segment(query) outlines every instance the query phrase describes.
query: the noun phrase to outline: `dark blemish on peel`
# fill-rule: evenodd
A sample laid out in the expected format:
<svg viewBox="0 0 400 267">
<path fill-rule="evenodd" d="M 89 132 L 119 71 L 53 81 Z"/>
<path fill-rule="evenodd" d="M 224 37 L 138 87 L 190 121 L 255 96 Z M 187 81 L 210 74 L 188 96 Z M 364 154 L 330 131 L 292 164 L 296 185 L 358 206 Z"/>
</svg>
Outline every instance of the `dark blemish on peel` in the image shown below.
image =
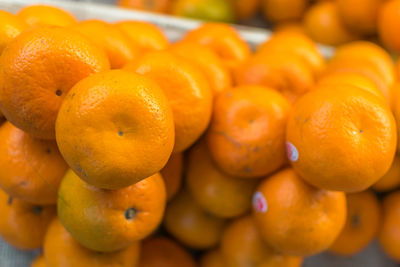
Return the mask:
<svg viewBox="0 0 400 267">
<path fill-rule="evenodd" d="M 57 92 L 55 92 L 57 96 L 61 96 L 62 95 L 62 91 L 59 89 L 57 90 L 55 91 Z"/>
<path fill-rule="evenodd" d="M 136 214 L 136 210 L 134 208 L 130 208 L 126 210 L 124 214 L 124 215 L 127 220 L 131 220 L 134 219 L 134 218 Z"/>
<path fill-rule="evenodd" d="M 363 133 L 363 130 L 361 129 L 360 128 L 359 133 Z"/>
<path fill-rule="evenodd" d="M 10 205 L 12 204 L 13 200 L 14 199 L 10 196 L 8 199 L 7 204 Z"/>
<path fill-rule="evenodd" d="M 356 214 L 357 215 L 353 215 L 351 218 L 351 222 L 353 226 L 353 227 L 357 228 L 361 223 L 361 221 L 358 215 Z"/>
<path fill-rule="evenodd" d="M 49 148 L 47 148 L 46 151 L 47 154 L 51 154 L 51 149 Z"/>
<path fill-rule="evenodd" d="M 32 212 L 35 214 L 39 214 L 43 211 L 43 207 L 41 206 L 35 206 L 32 208 Z"/>
<path fill-rule="evenodd" d="M 118 135 L 121 136 L 123 136 L 124 132 L 123 134 L 123 131 L 119 130 L 121 131 L 118 131 Z"/>
</svg>

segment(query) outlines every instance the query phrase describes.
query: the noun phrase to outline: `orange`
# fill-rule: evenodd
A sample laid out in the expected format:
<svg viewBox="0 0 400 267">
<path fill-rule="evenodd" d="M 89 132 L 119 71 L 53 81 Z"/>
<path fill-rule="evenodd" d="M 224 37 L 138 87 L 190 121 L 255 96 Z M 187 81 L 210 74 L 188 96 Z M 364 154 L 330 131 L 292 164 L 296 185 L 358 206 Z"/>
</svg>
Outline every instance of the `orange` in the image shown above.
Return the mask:
<svg viewBox="0 0 400 267">
<path fill-rule="evenodd" d="M 240 86 L 219 94 L 214 101 L 214 110 L 212 120 L 206 138 L 212 158 L 221 169 L 228 174 L 235 176 L 246 178 L 258 177 L 269 174 L 277 170 L 284 165 L 286 161 L 285 148 L 285 128 L 291 107 L 287 100 L 279 93 L 267 87 L 255 86 Z"/>
<path fill-rule="evenodd" d="M 122 21 L 115 24 L 116 27 L 126 35 L 129 39 L 131 43 L 133 43 L 140 52 L 144 52 L 156 50 L 162 50 L 166 48 L 169 44 L 167 37 L 159 27 L 153 24 L 147 22 L 139 21 Z"/>
<path fill-rule="evenodd" d="M 388 48 L 396 51 L 400 51 L 400 35 L 398 34 L 398 30 L 400 27 L 400 18 L 399 14 L 400 10 L 400 0 L 390 0 L 384 2 L 379 10 L 378 21 L 378 34 L 383 44 Z"/>
<path fill-rule="evenodd" d="M 223 61 L 226 66 L 231 69 L 235 68 L 238 64 L 250 56 L 250 50 L 249 46 L 240 36 L 236 29 L 229 25 L 221 23 L 216 23 L 208 22 L 210 23 L 205 23 L 196 29 L 189 31 L 183 38 L 183 40 L 195 42 L 205 45 L 209 47 L 216 52 Z"/>
<path fill-rule="evenodd" d="M 110 267 L 127 267 L 136 266 L 139 260 L 140 248 L 140 242 L 135 242 L 126 248 L 115 252 L 101 253 L 87 249 L 78 243 L 68 232 L 63 226 L 58 218 L 55 218 L 51 223 L 45 237 L 44 246 L 44 255 L 48 266 L 55 267 L 67 267 L 84 266 L 101 267 L 105 266 Z"/>
<path fill-rule="evenodd" d="M 378 87 L 382 94 L 385 98 L 388 105 L 391 104 L 394 100 L 392 95 L 393 93 L 388 83 L 384 81 L 384 79 L 377 68 L 369 59 L 365 57 L 366 58 L 359 58 L 355 59 L 351 58 L 342 58 L 337 60 L 333 59 L 330 61 L 323 75 L 330 75 L 338 73 L 346 73 L 357 74 L 361 75 L 370 80 Z"/>
<path fill-rule="evenodd" d="M 141 251 L 140 261 L 137 267 L 195 267 L 196 264 L 191 255 L 184 248 L 174 241 L 166 237 L 153 237 L 143 241 Z"/>
<path fill-rule="evenodd" d="M 112 70 L 107 72 L 99 73 L 81 81 L 74 86 L 65 99 L 57 118 L 56 129 L 57 143 L 61 153 L 67 162 L 76 173 L 88 183 L 101 188 L 114 189 L 128 186 L 156 173 L 164 167 L 170 156 L 174 143 L 174 129 L 172 113 L 166 97 L 158 85 L 146 77 L 123 70 Z"/>
<path fill-rule="evenodd" d="M 190 149 L 188 156 L 188 164 L 186 170 L 186 181 L 188 188 L 196 202 L 206 211 L 216 216 L 229 218 L 238 216 L 243 214 L 250 210 L 252 194 L 258 181 L 242 179 L 228 175 L 222 172 L 217 168 L 212 160 L 205 142 L 200 142 Z"/>
<path fill-rule="evenodd" d="M 400 186 L 400 159 L 399 155 L 396 155 L 388 172 L 373 185 L 372 187 L 375 191 L 382 192 L 389 191 L 395 189 Z"/>
<path fill-rule="evenodd" d="M 367 246 L 376 236 L 379 228 L 380 218 L 380 205 L 378 200 L 374 194 L 370 191 L 362 191 L 364 192 L 349 194 L 347 196 L 347 219 L 344 228 L 330 248 L 329 251 L 335 254 L 345 256 L 350 256 L 359 252 Z"/>
<path fill-rule="evenodd" d="M 337 7 L 341 18 L 348 28 L 360 34 L 364 35 L 368 35 L 376 33 L 379 9 L 385 0 L 337 0 Z"/>
<path fill-rule="evenodd" d="M 334 72 L 327 75 L 318 80 L 316 88 L 320 87 L 322 88 L 331 86 L 333 88 L 344 85 L 349 85 L 357 87 L 368 91 L 372 93 L 384 101 L 386 101 L 386 99 L 378 86 L 370 79 L 363 75 L 356 72 Z"/>
<path fill-rule="evenodd" d="M 346 26 L 341 19 L 337 5 L 335 1 L 322 1 L 317 3 L 308 9 L 304 16 L 303 23 L 306 32 L 310 37 L 316 41 L 324 44 L 336 46 L 353 40 L 358 39 L 358 35 L 350 31 Z"/>
<path fill-rule="evenodd" d="M 68 167 L 61 155 L 55 141 L 43 140 L 35 139 L 14 126 L 11 123 L 7 122 L 0 127 L 0 170 L 0 186 L 9 196 L 20 198 L 25 201 L 36 204 L 55 204 L 57 201 L 57 191 L 60 183 Z"/>
<path fill-rule="evenodd" d="M 117 4 L 122 7 L 141 10 L 146 11 L 154 12 L 165 13 L 169 10 L 171 0 L 156 0 L 158 1 L 150 0 L 118 0 Z"/>
<path fill-rule="evenodd" d="M 186 246 L 195 249 L 206 249 L 215 246 L 220 240 L 225 221 L 208 213 L 201 209 L 190 194 L 186 190 L 182 190 L 168 204 L 165 212 L 164 221 L 164 225 L 168 233 L 170 234 Z"/>
<path fill-rule="evenodd" d="M 275 34 L 267 41 L 262 44 L 258 47 L 257 53 L 265 53 L 266 57 L 273 53 L 278 52 L 293 54 L 297 56 L 302 58 L 309 66 L 313 71 L 315 76 L 321 74 L 325 67 L 325 61 L 323 57 L 316 44 L 308 37 L 304 33 L 295 32 L 287 30 L 283 30 Z"/>
<path fill-rule="evenodd" d="M 144 238 L 153 232 L 157 227 L 161 221 L 163 215 L 166 199 L 165 185 L 160 174 L 153 175 L 133 185 L 117 190 L 107 190 L 98 188 L 90 185 L 81 180 L 71 169 L 65 176 L 60 186 L 58 203 L 57 208 L 59 218 L 64 226 L 79 243 L 90 249 L 102 252 L 107 252 L 116 251 L 128 247 L 136 241 Z"/>
<path fill-rule="evenodd" d="M 369 187 L 382 177 L 390 168 L 395 154 L 397 138 L 395 120 L 389 108 L 384 101 L 368 91 L 349 85 L 320 88 L 309 92 L 297 101 L 289 118 L 286 132 L 287 150 L 291 164 L 301 177 L 313 185 L 324 189 L 351 192 L 361 191 Z"/>
<path fill-rule="evenodd" d="M 396 191 L 391 193 L 384 198 L 382 206 L 383 214 L 382 221 L 378 236 L 378 240 L 380 244 L 383 251 L 391 258 L 397 262 L 400 262 L 400 253 L 399 249 L 400 243 L 400 227 L 399 223 L 400 217 L 400 191 Z"/>
<path fill-rule="evenodd" d="M 393 61 L 388 52 L 379 46 L 373 43 L 365 41 L 357 41 L 342 46 L 336 49 L 336 53 L 331 61 L 332 62 L 344 60 L 345 61 L 349 60 L 358 61 L 365 61 L 369 62 L 374 71 L 381 77 L 383 81 L 387 86 L 387 91 L 381 91 L 389 103 L 392 96 L 390 90 L 396 78 L 395 71 L 395 67 Z"/>
<path fill-rule="evenodd" d="M 172 154 L 167 163 L 164 167 L 160 172 L 164 180 L 166 188 L 167 198 L 168 201 L 172 199 L 178 192 L 180 189 L 182 184 L 183 172 L 183 153 L 175 153 L 173 154 Z"/>
<path fill-rule="evenodd" d="M 208 80 L 212 90 L 216 93 L 229 89 L 232 85 L 232 79 L 231 74 L 227 68 L 223 64 L 221 60 L 214 51 L 206 47 L 199 44 L 187 41 L 182 41 L 176 43 L 169 47 L 169 51 L 175 54 L 184 58 L 189 61 L 194 65 L 201 69 Z"/>
<path fill-rule="evenodd" d="M 99 47 L 103 49 L 106 53 L 109 59 L 112 70 L 113 69 L 121 68 L 127 63 L 135 58 L 138 52 L 138 48 L 130 40 L 127 34 L 123 32 L 117 27 L 113 25 L 100 20 L 92 19 L 94 20 L 89 20 L 83 21 L 72 26 L 71 29 L 77 31 L 87 38 Z"/>
<path fill-rule="evenodd" d="M 31 5 L 23 8 L 17 13 L 17 17 L 18 17 L 29 25 L 32 26 L 38 26 L 49 25 L 65 27 L 75 24 L 77 20 L 72 14 L 64 10 L 54 6 L 46 5 Z"/>
<path fill-rule="evenodd" d="M 273 29 L 275 33 L 290 32 L 292 32 L 300 34 L 305 35 L 305 30 L 301 22 L 302 21 L 285 21 L 275 24 Z"/>
<path fill-rule="evenodd" d="M 80 80 L 92 74 L 109 69 L 109 63 L 103 51 L 77 33 L 58 27 L 39 27 L 24 32 L 10 42 L 1 55 L 0 60 L 0 82 L 2 86 L 0 93 L 0 109 L 7 119 L 19 128 L 35 137 L 46 139 L 55 139 L 55 122 L 58 111 L 65 96 L 72 86 Z"/>
<path fill-rule="evenodd" d="M 397 62 L 397 77 L 400 78 L 400 59 L 398 59 Z"/>
<path fill-rule="evenodd" d="M 43 254 L 41 254 L 37 256 L 32 262 L 30 266 L 31 267 L 47 267 L 47 264 Z"/>
<path fill-rule="evenodd" d="M 344 226 L 346 219 L 346 198 L 344 192 L 329 191 L 316 188 L 303 181 L 295 172 L 293 169 L 285 169 L 262 181 L 253 197 L 253 213 L 256 224 L 265 242 L 278 251 L 291 255 L 302 256 L 308 256 L 322 251 L 328 248 L 335 240 Z"/>
<path fill-rule="evenodd" d="M 233 74 L 236 85 L 260 85 L 270 87 L 280 92 L 292 103 L 296 101 L 298 97 L 307 92 L 311 88 L 314 83 L 314 75 L 312 70 L 306 62 L 301 57 L 282 51 L 271 51 L 271 53 L 259 53 L 254 55 L 246 60 L 235 69 Z"/>
<path fill-rule="evenodd" d="M 393 95 L 392 104 L 392 109 L 396 122 L 397 126 L 400 126 L 400 82 L 398 82 L 394 84 L 392 88 Z M 399 137 L 400 135 L 400 127 L 397 127 L 397 133 Z M 400 153 L 400 142 L 398 142 L 398 146 L 397 148 Z"/>
<path fill-rule="evenodd" d="M 310 1 L 308 0 L 261 0 L 263 13 L 267 20 L 274 23 L 282 21 L 293 20 L 300 19 L 307 7 Z"/>
<path fill-rule="evenodd" d="M 247 216 L 233 220 L 226 228 L 225 227 L 221 243 L 221 248 L 223 259 L 227 267 L 284 267 L 301 267 L 302 259 L 298 257 L 285 255 L 279 252 L 275 251 L 265 243 L 262 239 L 254 220 L 251 216 Z"/>
<path fill-rule="evenodd" d="M 29 250 L 40 248 L 43 244 L 44 237 L 48 226 L 51 221 L 56 215 L 56 210 L 55 206 L 44 206 L 31 204 L 22 200 L 8 196 L 4 191 L 0 190 L 0 212 L 3 216 L 0 216 L 0 235 L 2 239 L 18 249 Z"/>
<path fill-rule="evenodd" d="M 24 21 L 12 14 L 6 11 L 0 10 L 0 54 L 1 54 L 7 44 L 11 41 L 27 28 L 27 26 Z"/>
<path fill-rule="evenodd" d="M 180 152 L 186 149 L 194 143 L 203 133 L 206 129 L 210 120 L 212 108 L 212 92 L 205 76 L 197 67 L 184 59 L 174 55 L 166 51 L 156 51 L 145 54 L 137 60 L 130 63 L 124 68 L 146 76 L 158 83 L 160 85 L 167 97 L 171 106 L 174 118 L 175 128 L 175 143 L 174 152 Z"/>
<path fill-rule="evenodd" d="M 220 250 L 221 249 L 214 249 L 208 251 L 202 255 L 199 261 L 199 267 L 227 267 L 224 261 L 223 256 Z"/>
<path fill-rule="evenodd" d="M 208 21 L 217 21 L 222 22 L 233 23 L 235 19 L 235 11 L 233 6 L 230 0 L 175 0 L 172 2 L 171 13 L 172 15 Z"/>
<path fill-rule="evenodd" d="M 252 18 L 256 14 L 260 7 L 261 1 L 259 0 L 229 0 L 232 2 L 233 8 L 234 8 L 236 17 L 240 20 L 244 20 Z"/>
</svg>

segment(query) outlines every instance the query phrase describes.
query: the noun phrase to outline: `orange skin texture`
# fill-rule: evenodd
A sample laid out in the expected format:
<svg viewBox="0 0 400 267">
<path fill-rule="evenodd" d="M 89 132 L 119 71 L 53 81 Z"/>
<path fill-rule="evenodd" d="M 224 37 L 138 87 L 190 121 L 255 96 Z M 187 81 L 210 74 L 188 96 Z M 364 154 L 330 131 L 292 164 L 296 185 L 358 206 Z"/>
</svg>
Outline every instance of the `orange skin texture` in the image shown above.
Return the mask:
<svg viewBox="0 0 400 267">
<path fill-rule="evenodd" d="M 198 28 L 188 32 L 183 38 L 184 41 L 189 41 L 196 42 L 209 47 L 217 53 L 227 67 L 232 70 L 241 62 L 248 58 L 251 53 L 249 45 L 242 39 L 237 31 L 231 26 L 226 24 L 220 23 L 215 23 L 209 22 L 203 24 Z"/>
<path fill-rule="evenodd" d="M 342 256 L 352 256 L 364 249 L 377 235 L 379 229 L 381 213 L 380 204 L 376 196 L 370 191 L 362 191 L 364 192 L 349 194 L 347 196 L 347 219 L 344 227 L 335 241 L 329 249 L 331 253 Z"/>
<path fill-rule="evenodd" d="M 382 217 L 382 221 L 378 236 L 378 240 L 380 245 L 382 249 L 389 257 L 397 262 L 400 262 L 400 253 L 399 249 L 400 241 L 400 227 L 399 223 L 400 217 L 400 191 L 395 191 L 386 196 L 383 201 L 382 206 L 383 213 Z"/>
<path fill-rule="evenodd" d="M 291 108 L 289 102 L 281 95 L 277 92 L 269 88 L 258 86 L 241 86 L 219 94 L 215 99 L 213 117 L 208 131 L 206 135 L 207 144 L 213 159 L 221 170 L 231 175 L 246 178 L 255 178 L 272 173 L 280 168 L 286 163 L 285 146 L 285 127 L 289 113 Z"/>
<path fill-rule="evenodd" d="M 261 194 L 265 200 L 267 205 L 267 210 L 264 212 L 256 207 L 257 202 L 253 200 L 253 216 L 263 239 L 273 248 L 286 254 L 306 257 L 318 253 L 328 248 L 335 240 L 341 231 L 346 221 L 346 197 L 343 192 L 331 191 L 316 188 L 303 181 L 295 172 L 293 169 L 289 168 L 281 171 L 265 179 L 259 186 L 255 195 Z"/>
<path fill-rule="evenodd" d="M 0 187 L 9 195 L 34 204 L 56 204 L 57 200 L 57 190 L 62 179 L 68 168 L 68 166 L 59 152 L 57 145 L 55 141 L 43 140 L 35 139 L 14 126 L 11 123 L 7 122 L 0 127 L 0 170 Z"/>
<path fill-rule="evenodd" d="M 395 120 L 388 106 L 373 94 L 365 90 L 349 85 L 321 88 L 313 91 L 302 97 L 294 106 L 288 121 L 286 133 L 286 141 L 291 143 L 298 151 L 298 159 L 291 160 L 291 164 L 301 177 L 313 185 L 324 189 L 351 192 L 356 192 L 364 190 L 380 179 L 389 169 L 395 156 L 397 137 Z"/>
<path fill-rule="evenodd" d="M 41 254 L 35 258 L 32 262 L 30 266 L 31 267 L 47 267 L 47 264 L 43 254 Z"/>
<path fill-rule="evenodd" d="M 221 249 L 213 249 L 215 250 L 210 250 L 203 254 L 199 261 L 199 267 L 227 267 L 224 261 L 223 256 L 220 250 Z"/>
<path fill-rule="evenodd" d="M 79 34 L 61 27 L 38 27 L 24 32 L 10 42 L 1 55 L 0 60 L 0 82 L 2 86 L 0 93 L 0 108 L 5 117 L 16 126 L 35 137 L 43 139 L 55 139 L 55 122 L 58 111 L 65 96 L 72 86 L 80 80 L 95 73 L 109 69 L 109 63 L 105 53 Z"/>
<path fill-rule="evenodd" d="M 158 83 L 163 90 L 168 99 L 172 109 L 175 126 L 175 141 L 174 152 L 182 152 L 193 144 L 205 131 L 210 121 L 212 109 L 212 91 L 205 76 L 199 68 L 184 59 L 166 51 L 157 51 L 147 53 L 138 59 L 126 65 L 124 69 L 144 75 Z"/>
<path fill-rule="evenodd" d="M 169 41 L 166 36 L 161 29 L 157 26 L 153 24 L 147 22 L 137 21 L 122 21 L 115 24 L 116 27 L 125 34 L 134 45 L 142 52 L 157 50 L 163 50 L 169 45 Z"/>
<path fill-rule="evenodd" d="M 341 19 L 337 6 L 335 1 L 322 1 L 317 3 L 308 9 L 304 16 L 303 21 L 303 25 L 307 34 L 315 41 L 321 43 L 328 45 L 336 46 L 345 43 L 358 39 L 358 35 L 348 30 Z"/>
<path fill-rule="evenodd" d="M 63 226 L 61 222 L 57 217 L 51 223 L 45 237 L 44 246 L 44 255 L 48 266 L 55 267 L 73 267 L 77 266 L 108 267 L 129 267 L 136 266 L 139 260 L 140 252 L 140 242 L 135 242 L 126 248 L 115 252 L 101 253 L 87 249 L 78 243 Z"/>
<path fill-rule="evenodd" d="M 54 6 L 44 5 L 31 5 L 23 8 L 17 13 L 17 17 L 24 21 L 27 24 L 31 26 L 43 26 L 47 25 L 64 27 L 72 25 L 77 23 L 77 19 L 70 13 L 62 9 L 58 8 Z"/>
<path fill-rule="evenodd" d="M 232 79 L 231 74 L 229 70 L 223 63 L 216 53 L 212 50 L 202 45 L 195 43 L 187 41 L 182 41 L 175 43 L 169 47 L 169 51 L 175 54 L 184 58 L 188 61 L 197 66 L 204 74 L 208 80 L 212 90 L 215 94 L 219 92 L 224 91 L 232 87 Z"/>
<path fill-rule="evenodd" d="M 392 86 L 393 93 L 392 110 L 396 121 L 396 125 L 400 125 L 400 83 L 398 82 L 394 84 L 393 88 Z M 399 137 L 400 135 L 400 127 L 397 127 L 397 133 Z M 397 146 L 398 145 L 397 149 L 400 153 L 400 142 L 398 142 Z"/>
<path fill-rule="evenodd" d="M 303 26 L 301 22 L 299 21 L 285 21 L 278 23 L 273 27 L 274 33 L 291 32 L 304 35 L 306 34 Z"/>
<path fill-rule="evenodd" d="M 117 3 L 118 6 L 128 8 L 141 10 L 146 11 L 161 13 L 166 13 L 170 10 L 171 0 L 156 0 L 158 1 L 150 0 L 119 0 Z"/>
<path fill-rule="evenodd" d="M 28 27 L 25 23 L 24 21 L 17 17 L 13 14 L 6 11 L 0 10 L 0 54 L 1 54 L 7 44 L 11 41 L 16 37 Z"/>
<path fill-rule="evenodd" d="M 153 237 L 143 241 L 142 246 L 141 252 L 140 261 L 137 267 L 196 267 L 196 263 L 190 254 L 180 245 L 171 239 L 164 237 Z"/>
<path fill-rule="evenodd" d="M 388 172 L 372 186 L 372 189 L 379 192 L 384 192 L 393 190 L 400 186 L 400 159 L 399 155 L 396 155 L 390 168 Z"/>
<path fill-rule="evenodd" d="M 272 54 L 279 51 L 280 52 L 293 54 L 303 59 L 313 71 L 315 77 L 321 74 L 325 67 L 325 61 L 315 42 L 312 41 L 309 37 L 302 33 L 285 30 L 282 31 L 274 34 L 270 39 L 259 46 L 256 52 L 260 54 L 264 53 L 266 57 L 270 54 Z"/>
<path fill-rule="evenodd" d="M 60 186 L 59 193 L 59 199 L 57 205 L 58 216 L 64 226 L 78 242 L 89 249 L 102 252 L 110 252 L 119 250 L 127 247 L 136 241 L 144 238 L 153 232 L 158 226 L 162 219 L 165 207 L 166 199 L 166 193 L 164 181 L 159 173 L 153 175 L 133 185 L 121 189 L 113 190 L 101 189 L 88 184 L 81 180 L 71 169 L 65 176 Z"/>
<path fill-rule="evenodd" d="M 281 51 L 280 52 L 266 53 L 262 53 L 256 54 L 249 58 L 237 67 L 233 72 L 234 80 L 236 85 L 258 85 L 272 88 L 280 92 L 292 103 L 296 101 L 298 97 L 309 91 L 314 83 L 314 75 L 312 70 L 304 60 L 300 56 L 296 56 L 292 54 Z"/>
<path fill-rule="evenodd" d="M 46 206 L 34 205 L 19 199 L 8 196 L 4 191 L 0 190 L 0 212 L 2 215 L 0 218 L 0 235 L 3 240 L 15 247 L 22 250 L 32 250 L 42 247 L 44 238 L 48 226 L 51 221 L 56 215 L 56 209 L 54 205 Z"/>
<path fill-rule="evenodd" d="M 329 86 L 334 87 L 345 85 L 351 85 L 370 92 L 384 101 L 387 101 L 380 89 L 372 80 L 363 75 L 358 73 L 346 72 L 336 72 L 323 76 L 317 83 L 316 87 L 324 88 Z"/>
<path fill-rule="evenodd" d="M 397 68 L 396 69 L 397 73 L 397 77 L 400 78 L 400 59 L 398 60 L 397 61 L 397 65 L 396 63 Z"/>
<path fill-rule="evenodd" d="M 274 250 L 263 241 L 252 216 L 248 215 L 234 220 L 225 228 L 221 243 L 221 248 L 222 256 L 226 266 L 233 267 L 279 267 L 283 266 L 288 267 L 300 267 L 302 262 L 300 257 L 285 255 Z"/>
<path fill-rule="evenodd" d="M 189 193 L 185 190 L 181 190 L 168 204 L 165 213 L 164 220 L 164 224 L 166 231 L 183 244 L 188 247 L 195 249 L 207 249 L 216 246 L 220 240 L 225 221 L 224 219 L 216 217 L 202 210 Z"/>
<path fill-rule="evenodd" d="M 125 64 L 132 60 L 136 57 L 138 53 L 138 49 L 133 42 L 129 39 L 128 35 L 123 32 L 117 27 L 104 21 L 94 19 L 80 22 L 74 25 L 70 28 L 80 33 L 99 47 L 103 49 L 107 55 L 108 59 L 109 59 L 111 68 L 114 69 L 122 68 Z"/>
<path fill-rule="evenodd" d="M 212 160 L 206 142 L 200 142 L 191 148 L 188 154 L 188 162 L 186 170 L 186 183 L 188 189 L 197 203 L 206 211 L 218 217 L 229 218 L 240 216 L 250 210 L 253 192 L 257 184 L 258 180 L 250 179 L 242 179 L 228 175 L 219 170 Z"/>
<path fill-rule="evenodd" d="M 393 93 L 390 87 L 391 87 L 384 79 L 377 68 L 368 58 L 360 58 L 356 59 L 351 58 L 331 59 L 325 71 L 322 76 L 332 75 L 338 73 L 347 73 L 358 74 L 363 76 L 375 83 L 385 98 L 388 105 L 391 106 L 393 101 Z"/>
<path fill-rule="evenodd" d="M 180 189 L 182 184 L 183 172 L 183 153 L 176 153 L 172 154 L 167 163 L 164 167 L 160 172 L 164 180 L 166 188 L 167 195 L 167 199 L 168 201 L 172 199 L 178 192 Z"/>
<path fill-rule="evenodd" d="M 235 11 L 236 17 L 240 20 L 245 20 L 251 18 L 256 14 L 260 7 L 261 1 L 259 0 L 231 0 L 233 6 Z"/>
<path fill-rule="evenodd" d="M 123 70 L 112 70 L 107 72 L 99 73 L 81 81 L 73 87 L 63 103 L 57 119 L 56 130 L 57 143 L 61 153 L 66 161 L 77 174 L 88 183 L 101 188 L 114 189 L 125 187 L 135 183 L 161 170 L 168 161 L 174 145 L 174 128 L 172 112 L 167 99 L 158 85 L 151 80 L 143 76 Z"/>
<path fill-rule="evenodd" d="M 379 9 L 385 0 L 336 0 L 337 6 L 341 18 L 346 25 L 349 29 L 362 35 L 367 35 L 374 34 L 377 29 L 377 21 L 378 17 Z"/>
<path fill-rule="evenodd" d="M 389 49 L 399 52 L 400 50 L 400 35 L 398 34 L 398 30 L 400 27 L 400 18 L 399 14 L 400 10 L 400 0 L 391 0 L 383 3 L 379 11 L 378 20 L 378 34 L 383 44 Z"/>
<path fill-rule="evenodd" d="M 274 23 L 282 21 L 293 20 L 300 19 L 307 7 L 310 1 L 308 0 L 262 0 L 262 10 L 264 15 L 267 20 Z"/>
<path fill-rule="evenodd" d="M 389 103 L 392 96 L 391 87 L 396 79 L 395 68 L 394 63 L 389 53 L 379 46 L 371 42 L 365 41 L 357 41 L 338 47 L 336 50 L 335 56 L 333 57 L 332 61 L 349 60 L 357 61 L 358 60 L 362 61 L 365 60 L 369 62 L 376 72 L 376 73 L 380 75 L 382 79 L 387 86 L 387 91 L 381 91 Z"/>
</svg>

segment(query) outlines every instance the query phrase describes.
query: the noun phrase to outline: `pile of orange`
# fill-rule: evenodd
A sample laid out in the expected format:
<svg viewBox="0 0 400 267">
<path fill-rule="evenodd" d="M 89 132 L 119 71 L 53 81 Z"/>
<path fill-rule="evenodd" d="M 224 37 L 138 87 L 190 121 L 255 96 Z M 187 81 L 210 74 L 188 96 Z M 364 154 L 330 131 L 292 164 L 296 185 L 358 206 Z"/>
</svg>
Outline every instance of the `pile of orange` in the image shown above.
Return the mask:
<svg viewBox="0 0 400 267">
<path fill-rule="evenodd" d="M 400 25 L 400 0 L 279 0 L 164 0 L 160 1 L 140 0 L 118 0 L 118 5 L 122 7 L 153 12 L 163 13 L 209 21 L 214 21 L 243 23 L 247 25 L 260 24 L 258 13 L 262 13 L 267 25 L 273 25 L 277 30 L 288 29 L 305 33 L 315 41 L 324 44 L 336 46 L 359 39 L 378 40 L 387 48 L 396 52 L 400 52 L 400 38 L 398 32 Z"/>
<path fill-rule="evenodd" d="M 400 262 L 400 190 L 400 160 L 397 137 L 400 120 L 399 69 L 385 50 L 368 41 L 358 41 L 339 47 L 332 59 L 326 62 L 313 40 L 298 31 L 279 31 L 253 53 L 235 29 L 227 24 L 207 23 L 187 33 L 172 45 L 160 29 L 148 23 L 133 21 L 110 23 L 99 20 L 77 21 L 70 13 L 54 7 L 37 5 L 23 8 L 15 15 L 4 11 L 0 12 L 0 109 L 5 121 L 0 125 L 0 237 L 21 251 L 42 248 L 42 254 L 32 263 L 33 267 L 85 266 L 192 267 L 299 267 L 304 258 L 327 250 L 334 254 L 348 256 L 359 252 L 377 237 L 383 249 L 392 259 Z M 374 192 L 389 192 L 381 203 Z"/>
</svg>

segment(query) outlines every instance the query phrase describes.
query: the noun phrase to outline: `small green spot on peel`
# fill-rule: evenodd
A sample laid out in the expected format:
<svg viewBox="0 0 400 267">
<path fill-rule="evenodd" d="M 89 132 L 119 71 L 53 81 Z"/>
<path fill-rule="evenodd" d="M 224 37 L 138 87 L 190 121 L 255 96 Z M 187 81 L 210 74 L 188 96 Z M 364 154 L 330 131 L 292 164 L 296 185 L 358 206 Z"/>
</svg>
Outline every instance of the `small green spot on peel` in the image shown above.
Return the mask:
<svg viewBox="0 0 400 267">
<path fill-rule="evenodd" d="M 127 220 L 131 220 L 135 217 L 136 213 L 136 210 L 134 208 L 130 208 L 126 210 L 124 215 Z"/>
</svg>

